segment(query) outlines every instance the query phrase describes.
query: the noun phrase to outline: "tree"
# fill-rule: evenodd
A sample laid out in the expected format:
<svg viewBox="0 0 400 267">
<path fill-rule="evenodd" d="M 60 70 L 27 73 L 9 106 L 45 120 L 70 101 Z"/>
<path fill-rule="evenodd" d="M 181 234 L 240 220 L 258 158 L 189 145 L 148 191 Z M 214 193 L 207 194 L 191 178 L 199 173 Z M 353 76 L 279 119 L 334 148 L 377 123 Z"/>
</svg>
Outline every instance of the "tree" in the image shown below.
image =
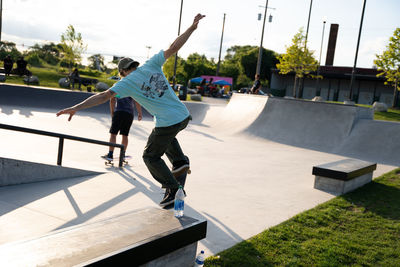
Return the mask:
<svg viewBox="0 0 400 267">
<path fill-rule="evenodd" d="M 188 79 L 185 74 L 183 67 L 185 60 L 178 56 L 177 66 L 176 71 L 176 83 L 181 84 L 185 84 Z M 174 57 L 169 57 L 163 66 L 163 71 L 168 81 L 172 82 L 173 78 L 174 71 L 175 57 L 173 56 Z"/>
<path fill-rule="evenodd" d="M 28 52 L 25 54 L 30 58 L 35 59 L 37 56 L 40 60 L 38 61 L 43 61 L 51 65 L 57 65 L 60 61 L 62 46 L 59 44 L 57 45 L 51 42 L 51 43 L 42 45 L 36 44 L 30 48 Z M 36 65 L 34 64 L 30 63 L 32 64 L 30 65 Z"/>
<path fill-rule="evenodd" d="M 11 42 L 4 41 L 0 41 L 0 60 L 4 60 L 4 58 L 8 55 L 10 55 L 13 60 L 16 61 L 18 57 L 22 56 L 21 55 L 21 53 L 17 50 L 16 45 L 15 43 Z"/>
<path fill-rule="evenodd" d="M 189 55 L 187 59 L 183 65 L 183 69 L 185 73 L 187 78 L 189 79 L 203 75 L 215 75 L 216 70 L 216 66 L 215 62 L 208 60 L 205 55 L 199 55 L 198 53 L 194 53 Z"/>
<path fill-rule="evenodd" d="M 247 77 L 251 78 L 253 81 L 256 73 L 257 62 L 258 60 L 259 49 L 258 47 L 254 47 L 254 48 L 241 55 L 240 62 Z M 262 62 L 260 70 L 260 80 L 266 80 L 270 81 L 271 77 L 271 69 L 275 67 L 278 62 L 277 57 L 275 52 L 264 48 L 262 50 Z M 261 82 L 264 84 L 266 82 Z"/>
<path fill-rule="evenodd" d="M 389 84 L 394 86 L 393 107 L 397 106 L 397 101 L 400 88 L 399 84 L 400 78 L 400 28 L 396 28 L 393 35 L 389 40 L 389 44 L 387 45 L 387 49 L 380 55 L 376 55 L 377 60 L 374 60 L 374 63 L 377 67 L 378 71 L 382 71 L 376 76 L 384 76 L 386 79 L 385 84 Z"/>
<path fill-rule="evenodd" d="M 293 89 L 293 97 L 296 97 L 297 80 L 303 78 L 307 76 L 316 77 L 310 73 L 317 71 L 318 65 L 318 61 L 314 58 L 313 53 L 315 52 L 308 50 L 305 46 L 305 37 L 303 33 L 303 29 L 301 28 L 298 33 L 294 36 L 292 40 L 293 44 L 286 49 L 286 53 L 278 56 L 279 63 L 276 65 L 279 70 L 279 73 L 285 75 L 291 72 L 295 72 L 295 79 Z M 299 95 L 301 96 L 301 92 Z"/>
<path fill-rule="evenodd" d="M 77 33 L 72 25 L 68 25 L 66 32 L 61 35 L 61 44 L 63 49 L 62 54 L 63 57 L 66 62 L 68 62 L 70 71 L 76 63 L 80 63 L 82 58 L 82 53 L 86 52 L 87 46 L 83 42 L 82 38 L 81 33 Z"/>
</svg>

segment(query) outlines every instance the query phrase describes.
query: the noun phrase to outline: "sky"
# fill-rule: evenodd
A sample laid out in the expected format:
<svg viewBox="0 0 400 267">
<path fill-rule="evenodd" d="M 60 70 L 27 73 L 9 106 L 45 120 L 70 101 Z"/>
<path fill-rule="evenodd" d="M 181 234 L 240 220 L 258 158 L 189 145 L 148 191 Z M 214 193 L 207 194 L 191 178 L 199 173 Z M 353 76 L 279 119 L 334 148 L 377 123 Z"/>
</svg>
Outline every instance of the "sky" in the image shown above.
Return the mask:
<svg viewBox="0 0 400 267">
<path fill-rule="evenodd" d="M 17 44 L 19 49 L 26 48 L 37 43 L 42 44 L 50 42 L 59 43 L 61 34 L 65 32 L 68 26 L 73 25 L 76 31 L 81 33 L 84 42 L 87 46 L 87 54 L 102 54 L 107 59 L 113 55 L 131 57 L 141 62 L 162 49 L 167 49 L 178 35 L 181 0 L 115 0 L 111 1 L 99 0 L 3 0 L 2 25 L 2 40 L 11 41 Z M 260 46 L 263 21 L 257 19 L 259 12 L 264 15 L 266 0 L 183 0 L 183 6 L 180 32 L 182 33 L 189 27 L 197 13 L 206 15 L 185 45 L 179 52 L 179 56 L 184 58 L 193 53 L 203 54 L 209 59 L 213 58 L 218 61 L 224 13 L 226 14 L 221 59 L 226 55 L 226 50 L 235 45 Z M 334 61 L 335 66 L 353 66 L 354 62 L 363 4 L 363 0 L 313 0 L 308 35 L 308 47 L 315 52 L 315 58 L 319 60 L 322 42 L 322 66 L 325 62 L 330 25 L 339 24 L 338 36 Z M 395 29 L 400 26 L 400 0 L 367 0 L 365 11 L 357 63 L 357 67 L 371 68 L 376 55 L 384 51 Z M 306 31 L 311 0 L 269 0 L 263 42 L 263 47 L 279 53 L 285 52 L 295 34 L 302 28 Z M 324 39 L 322 35 L 324 19 L 326 21 Z M 272 14 L 272 22 L 267 21 Z"/>
</svg>

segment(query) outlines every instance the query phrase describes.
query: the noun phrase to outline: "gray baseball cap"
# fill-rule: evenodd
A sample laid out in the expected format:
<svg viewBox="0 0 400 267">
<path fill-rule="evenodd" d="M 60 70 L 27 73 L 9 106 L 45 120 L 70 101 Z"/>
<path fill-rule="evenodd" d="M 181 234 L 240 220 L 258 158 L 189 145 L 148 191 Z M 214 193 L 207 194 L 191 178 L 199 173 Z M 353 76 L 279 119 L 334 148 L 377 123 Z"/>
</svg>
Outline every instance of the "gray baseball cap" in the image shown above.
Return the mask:
<svg viewBox="0 0 400 267">
<path fill-rule="evenodd" d="M 132 65 L 133 63 L 135 68 L 136 67 L 139 66 L 139 62 L 133 60 L 133 59 L 125 57 L 126 58 L 123 58 L 119 61 L 118 66 L 118 70 L 120 71 L 124 69 L 129 69 Z"/>
</svg>

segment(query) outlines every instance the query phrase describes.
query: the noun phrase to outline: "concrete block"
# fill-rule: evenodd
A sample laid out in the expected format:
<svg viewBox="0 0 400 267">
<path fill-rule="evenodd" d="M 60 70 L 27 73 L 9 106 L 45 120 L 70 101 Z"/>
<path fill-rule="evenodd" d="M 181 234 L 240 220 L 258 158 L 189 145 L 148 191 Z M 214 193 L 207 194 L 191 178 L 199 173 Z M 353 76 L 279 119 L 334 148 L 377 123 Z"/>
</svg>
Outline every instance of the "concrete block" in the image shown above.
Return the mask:
<svg viewBox="0 0 400 267">
<path fill-rule="evenodd" d="M 64 77 L 65 78 L 60 78 L 58 82 L 58 83 L 61 88 L 70 88 L 70 83 L 69 79 L 68 79 Z"/>
<path fill-rule="evenodd" d="M 347 181 L 331 178 L 319 176 L 315 176 L 314 188 L 317 189 L 338 195 L 344 194 L 348 192 L 352 191 L 372 181 L 372 172 L 371 172 Z"/>
<path fill-rule="evenodd" d="M 372 107 L 375 113 L 376 112 L 387 112 L 388 108 L 388 107 L 385 103 L 381 102 L 374 102 Z"/>
<path fill-rule="evenodd" d="M 319 96 L 315 96 L 312 100 L 312 101 L 319 102 L 323 102 L 324 101 L 323 97 Z"/>
<path fill-rule="evenodd" d="M 50 165 L 19 160 L 4 158 L 0 158 L 0 186 L 4 186 L 36 182 L 59 179 L 78 177 L 96 175 L 100 174 L 99 172 L 77 169 L 54 165 Z"/>
<path fill-rule="evenodd" d="M 95 88 L 99 91 L 105 91 L 109 89 L 111 87 L 106 84 L 107 83 L 102 82 L 98 82 L 95 86 Z"/>
<path fill-rule="evenodd" d="M 30 77 L 25 77 L 23 81 L 24 81 L 25 84 L 32 85 L 38 85 L 40 84 L 39 79 L 37 76 L 28 76 Z"/>
<path fill-rule="evenodd" d="M 206 237 L 207 221 L 201 221 L 185 216 L 179 219 L 175 218 L 172 211 L 152 207 L 141 210 L 130 212 L 96 222 L 92 222 L 73 226 L 49 233 L 33 239 L 10 243 L 0 246 L 0 266 L 85 266 L 89 265 L 102 266 L 149 266 L 192 266 L 196 255 L 197 242 Z"/>
<path fill-rule="evenodd" d="M 313 174 L 315 175 L 314 188 L 332 193 L 338 195 L 352 191 L 372 181 L 372 176 L 373 172 L 376 168 L 376 163 L 373 163 L 356 159 L 345 159 L 313 167 Z"/>
<path fill-rule="evenodd" d="M 193 94 L 191 95 L 190 96 L 191 100 L 194 101 L 202 101 L 201 96 L 200 94 Z"/>
</svg>

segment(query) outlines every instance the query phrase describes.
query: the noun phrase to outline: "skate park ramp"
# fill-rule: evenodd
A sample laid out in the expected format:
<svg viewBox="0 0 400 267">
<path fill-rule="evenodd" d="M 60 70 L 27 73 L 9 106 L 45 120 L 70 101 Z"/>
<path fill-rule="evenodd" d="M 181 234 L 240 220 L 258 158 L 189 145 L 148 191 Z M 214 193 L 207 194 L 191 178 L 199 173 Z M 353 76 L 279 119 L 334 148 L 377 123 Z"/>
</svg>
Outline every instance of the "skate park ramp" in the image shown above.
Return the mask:
<svg viewBox="0 0 400 267">
<path fill-rule="evenodd" d="M 60 179 L 82 177 L 87 176 L 98 175 L 102 172 L 98 172 L 86 170 L 53 165 L 31 162 L 0 157 L 0 186 L 5 186 L 22 184 L 35 182 L 39 182 Z"/>
<path fill-rule="evenodd" d="M 246 135 L 265 139 L 283 144 L 359 158 L 364 160 L 400 166 L 400 157 L 396 156 L 400 148 L 400 143 L 396 138 L 396 133 L 400 132 L 400 123 L 373 120 L 373 110 L 369 108 L 348 105 L 319 102 L 252 95 L 234 94 L 226 108 L 219 111 L 221 116 L 207 116 L 203 121 L 213 129 L 226 134 Z"/>
</svg>

